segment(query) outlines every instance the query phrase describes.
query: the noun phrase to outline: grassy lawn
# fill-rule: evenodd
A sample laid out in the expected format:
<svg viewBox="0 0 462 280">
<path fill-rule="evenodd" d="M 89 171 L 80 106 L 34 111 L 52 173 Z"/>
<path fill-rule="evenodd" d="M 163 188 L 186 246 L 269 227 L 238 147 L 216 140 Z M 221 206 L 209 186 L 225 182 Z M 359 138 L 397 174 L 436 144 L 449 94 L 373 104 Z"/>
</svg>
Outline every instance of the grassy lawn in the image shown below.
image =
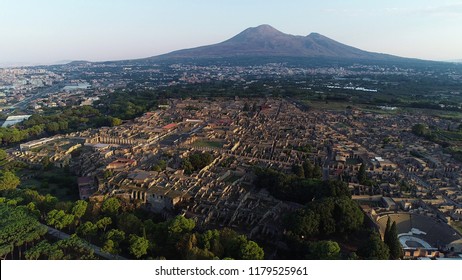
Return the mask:
<svg viewBox="0 0 462 280">
<path fill-rule="evenodd" d="M 336 102 L 330 101 L 327 103 L 324 101 L 304 100 L 300 100 L 303 102 L 307 105 L 314 109 L 326 110 L 341 111 L 347 110 L 346 109 L 346 107 L 350 105 L 354 107 L 356 105 L 346 102 Z"/>
<path fill-rule="evenodd" d="M 337 111 L 344 111 L 348 105 L 354 108 L 357 108 L 365 112 L 375 113 L 380 114 L 395 114 L 406 113 L 417 114 L 421 115 L 422 114 L 439 117 L 447 119 L 458 120 L 462 120 L 462 114 L 461 112 L 445 110 L 443 109 L 439 110 L 433 109 L 417 108 L 407 107 L 401 104 L 404 107 L 399 107 L 395 110 L 382 110 L 375 105 L 369 104 L 365 104 L 358 102 L 354 102 L 328 101 L 326 104 L 326 101 L 314 100 L 306 97 L 304 98 L 299 98 L 299 100 L 306 104 L 314 109 Z M 390 104 L 391 106 L 394 104 Z"/>
<path fill-rule="evenodd" d="M 453 228 L 457 230 L 461 235 L 462 233 L 462 221 L 457 221 L 459 222 L 453 222 L 452 224 Z"/>
<path fill-rule="evenodd" d="M 65 201 L 74 201 L 79 199 L 77 184 L 77 177 L 73 175 L 69 174 L 63 169 L 53 167 L 49 170 L 41 171 L 29 170 L 25 169 L 21 171 L 19 175 L 24 174 L 29 174 L 33 173 L 35 175 L 32 178 L 21 181 L 20 188 L 26 189 L 27 188 L 35 190 L 44 195 L 46 194 L 50 194 L 57 197 L 59 199 Z"/>
<path fill-rule="evenodd" d="M 193 143 L 193 145 L 197 147 L 206 147 L 217 148 L 221 148 L 223 147 L 223 143 L 222 142 L 212 141 L 204 141 L 200 140 Z"/>
</svg>

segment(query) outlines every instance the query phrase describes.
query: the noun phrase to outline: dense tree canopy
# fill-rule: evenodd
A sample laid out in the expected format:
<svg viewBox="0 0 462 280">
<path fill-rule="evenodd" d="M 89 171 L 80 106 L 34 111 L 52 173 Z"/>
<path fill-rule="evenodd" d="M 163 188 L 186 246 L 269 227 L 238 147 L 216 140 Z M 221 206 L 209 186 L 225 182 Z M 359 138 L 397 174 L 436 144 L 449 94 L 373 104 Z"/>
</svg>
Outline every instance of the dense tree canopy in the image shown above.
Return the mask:
<svg viewBox="0 0 462 280">
<path fill-rule="evenodd" d="M 20 180 L 13 172 L 9 171 L 0 171 L 0 191 L 3 190 L 15 189 L 20 183 Z"/>
<path fill-rule="evenodd" d="M 88 205 L 89 204 L 85 201 L 83 200 L 79 200 L 75 202 L 73 207 L 72 209 L 72 213 L 76 218 L 80 220 L 81 218 L 85 213 L 87 209 Z"/>
<path fill-rule="evenodd" d="M 309 250 L 310 252 L 307 257 L 308 259 L 323 260 L 332 260 L 339 259 L 340 255 L 340 247 L 338 243 L 333 241 L 322 241 L 314 242 L 309 245 Z"/>
<path fill-rule="evenodd" d="M 368 239 L 364 244 L 364 245 L 360 247 L 358 251 L 358 255 L 363 258 L 373 260 L 385 260 L 389 259 L 389 250 L 386 244 L 381 240 L 380 235 L 375 232 L 371 233 Z"/>
<path fill-rule="evenodd" d="M 0 163 L 7 158 L 7 153 L 2 149 L 0 149 Z"/>
<path fill-rule="evenodd" d="M 60 260 L 64 258 L 64 254 L 62 250 L 56 245 L 58 244 L 51 244 L 47 241 L 46 240 L 42 240 L 42 241 L 26 251 L 25 258 L 29 260 Z"/>
<path fill-rule="evenodd" d="M 71 214 L 67 214 L 62 210 L 57 210 L 55 209 L 50 211 L 47 215 L 46 219 L 46 223 L 50 226 L 52 226 L 60 230 L 64 228 L 73 224 L 75 217 L 75 216 Z"/>
<path fill-rule="evenodd" d="M 351 233 L 359 229 L 363 223 L 364 215 L 360 209 L 356 202 L 347 197 L 342 197 L 336 198 L 330 197 L 308 203 L 306 208 L 294 212 L 287 215 L 286 221 L 286 227 L 295 235 L 305 238 L 319 235 L 324 236 L 335 234 L 346 234 Z"/>
<path fill-rule="evenodd" d="M 265 188 L 275 197 L 282 200 L 286 200 L 304 204 L 316 199 L 327 197 L 338 197 L 345 196 L 350 197 L 351 195 L 347 185 L 343 182 L 334 180 L 328 181 L 324 181 L 315 178 L 305 179 L 295 175 L 288 175 L 270 168 L 266 169 L 257 168 L 255 171 L 257 177 L 254 183 L 257 188 Z"/>
<path fill-rule="evenodd" d="M 386 229 L 384 237 L 384 241 L 387 246 L 388 246 L 390 254 L 390 259 L 399 259 L 403 257 L 403 250 L 399 241 L 396 223 L 394 220 L 390 227 L 386 227 L 388 228 L 388 230 Z M 387 223 L 387 225 L 388 225 L 390 218 Z"/>
<path fill-rule="evenodd" d="M 149 247 L 149 242 L 146 238 L 131 234 L 129 237 L 129 241 L 130 245 L 129 250 L 132 255 L 139 259 L 140 258 L 144 255 L 146 255 Z"/>
<path fill-rule="evenodd" d="M 30 214 L 27 208 L 23 206 L 13 207 L 9 206 L 5 203 L 0 203 L 0 256 L 4 257 L 12 252 L 16 246 L 21 252 L 21 246 L 28 243 L 38 240 L 47 233 L 47 228 L 39 223 L 36 217 Z"/>
<path fill-rule="evenodd" d="M 103 203 L 101 209 L 102 212 L 108 215 L 114 216 L 117 215 L 121 206 L 120 202 L 119 201 L 116 197 L 109 197 L 111 198 L 107 198 Z"/>
</svg>

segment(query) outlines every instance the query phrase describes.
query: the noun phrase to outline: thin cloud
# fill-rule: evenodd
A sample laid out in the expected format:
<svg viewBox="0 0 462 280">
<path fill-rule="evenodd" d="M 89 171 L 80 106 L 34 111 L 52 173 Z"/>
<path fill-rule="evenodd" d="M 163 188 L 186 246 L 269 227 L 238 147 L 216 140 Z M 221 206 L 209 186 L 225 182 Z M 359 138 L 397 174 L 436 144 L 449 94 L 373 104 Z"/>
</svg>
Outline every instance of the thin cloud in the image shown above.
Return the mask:
<svg viewBox="0 0 462 280">
<path fill-rule="evenodd" d="M 413 8 L 400 8 L 392 7 L 383 9 L 385 12 L 393 14 L 416 14 L 428 16 L 447 17 L 457 17 L 462 16 L 462 3 L 458 4 L 452 4 L 436 6 L 419 7 Z"/>
<path fill-rule="evenodd" d="M 450 5 L 439 6 L 433 7 L 427 7 L 421 10 L 422 13 L 437 16 L 462 16 L 462 4 L 452 4 Z"/>
</svg>

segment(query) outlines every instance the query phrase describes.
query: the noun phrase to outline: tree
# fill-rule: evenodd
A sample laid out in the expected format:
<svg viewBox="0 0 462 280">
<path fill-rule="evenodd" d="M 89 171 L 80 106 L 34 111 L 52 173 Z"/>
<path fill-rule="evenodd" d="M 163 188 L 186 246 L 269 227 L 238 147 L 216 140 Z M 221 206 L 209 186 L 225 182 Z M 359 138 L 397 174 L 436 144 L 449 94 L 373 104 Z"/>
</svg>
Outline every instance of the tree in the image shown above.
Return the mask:
<svg viewBox="0 0 462 280">
<path fill-rule="evenodd" d="M 389 249 L 390 253 L 390 259 L 394 259 L 393 260 L 402 258 L 403 256 L 403 250 L 399 241 L 398 236 L 396 224 L 396 221 L 393 221 L 393 222 L 388 233 L 387 240 L 385 240 L 385 242 Z"/>
<path fill-rule="evenodd" d="M 314 167 L 313 172 L 313 178 L 316 178 L 321 179 L 322 177 L 322 170 L 320 165 L 316 164 Z"/>
<path fill-rule="evenodd" d="M 384 241 L 387 245 L 389 239 L 390 233 L 391 223 L 391 219 L 392 218 L 388 217 L 385 230 L 384 231 Z"/>
<path fill-rule="evenodd" d="M 112 229 L 106 234 L 106 238 L 112 240 L 117 243 L 118 243 L 122 242 L 125 238 L 125 232 L 122 231 L 117 229 Z"/>
<path fill-rule="evenodd" d="M 119 201 L 116 197 L 112 197 L 107 199 L 103 202 L 103 203 L 101 208 L 102 212 L 108 215 L 113 216 L 117 215 L 121 205 Z"/>
<path fill-rule="evenodd" d="M 223 252 L 224 249 L 220 241 L 220 232 L 217 230 L 207 230 L 207 231 L 200 235 L 199 236 L 198 241 L 199 247 L 200 247 L 209 251 L 210 251 L 216 256 L 220 258 L 223 256 L 224 250 Z"/>
<path fill-rule="evenodd" d="M 256 103 L 253 103 L 251 110 L 252 112 L 256 112 L 258 108 Z"/>
<path fill-rule="evenodd" d="M 141 221 L 137 216 L 131 213 L 121 213 L 117 218 L 117 225 L 119 229 L 126 233 L 130 233 L 139 234 L 141 231 L 142 222 Z"/>
<path fill-rule="evenodd" d="M 73 222 L 75 218 L 75 216 L 71 214 L 67 214 L 62 210 L 57 210 L 55 209 L 50 211 L 47 215 L 46 219 L 46 223 L 50 226 L 54 226 L 56 228 L 60 230 L 67 226 L 70 226 Z"/>
<path fill-rule="evenodd" d="M 312 243 L 309 245 L 310 253 L 308 256 L 309 259 L 322 260 L 330 260 L 339 259 L 340 255 L 340 247 L 337 242 L 331 241 L 320 241 Z"/>
<path fill-rule="evenodd" d="M 185 171 L 185 173 L 190 174 L 195 171 L 197 171 L 201 169 L 210 164 L 213 160 L 213 158 L 211 154 L 207 152 L 201 153 L 197 152 L 188 156 L 188 158 L 183 159 L 182 166 L 182 167 Z"/>
<path fill-rule="evenodd" d="M 155 171 L 159 172 L 165 170 L 167 166 L 167 165 L 166 161 L 161 159 L 161 160 L 158 161 L 157 164 L 152 167 L 152 170 Z"/>
<path fill-rule="evenodd" d="M 304 238 L 315 236 L 318 234 L 319 222 L 319 218 L 313 211 L 309 210 L 300 210 L 289 214 L 285 222 L 288 229 L 293 233 L 303 239 Z"/>
<path fill-rule="evenodd" d="M 1 162 L 7 158 L 8 154 L 2 149 L 0 149 L 0 162 Z"/>
<path fill-rule="evenodd" d="M 95 224 L 89 221 L 87 221 L 78 227 L 77 230 L 78 235 L 89 238 L 91 240 L 97 234 L 98 228 Z"/>
<path fill-rule="evenodd" d="M 305 160 L 303 164 L 302 165 L 305 175 L 305 178 L 311 178 L 315 177 L 313 175 L 314 167 L 312 163 L 309 160 Z"/>
<path fill-rule="evenodd" d="M 363 184 L 365 183 L 367 179 L 366 168 L 365 164 L 363 163 L 362 163 L 359 170 L 357 174 L 357 178 L 360 183 Z"/>
<path fill-rule="evenodd" d="M 75 202 L 75 204 L 72 209 L 72 214 L 80 221 L 81 218 L 85 213 L 87 209 L 88 204 L 86 201 L 82 200 L 79 200 Z"/>
<path fill-rule="evenodd" d="M 115 255 L 119 253 L 118 246 L 118 244 L 112 240 L 111 239 L 107 239 L 102 248 L 102 251 L 111 254 Z"/>
<path fill-rule="evenodd" d="M 341 233 L 345 233 L 352 232 L 360 228 L 363 223 L 364 219 L 364 215 L 358 205 L 354 200 L 347 198 L 338 198 L 335 202 L 335 208 L 333 213 L 336 224 L 336 232 Z"/>
<path fill-rule="evenodd" d="M 294 164 L 292 167 L 292 172 L 297 176 L 301 178 L 304 178 L 305 177 L 305 173 L 302 165 L 300 165 Z"/>
<path fill-rule="evenodd" d="M 118 118 L 114 117 L 111 117 L 110 120 L 110 126 L 115 127 L 113 126 L 118 126 L 122 124 L 122 120 Z"/>
<path fill-rule="evenodd" d="M 49 194 L 48 194 L 43 197 L 44 196 L 39 196 L 38 199 L 37 208 L 39 209 L 43 216 L 45 216 L 45 213 L 49 213 L 52 209 L 53 210 L 58 201 L 58 200 L 56 197 L 52 196 Z"/>
<path fill-rule="evenodd" d="M 55 243 L 59 249 L 61 249 L 64 253 L 64 259 L 88 260 L 95 259 L 94 250 L 89 247 L 86 242 L 85 242 L 76 235 L 74 234 L 69 237 L 69 238 L 61 240 Z"/>
<path fill-rule="evenodd" d="M 262 260 L 264 257 L 264 252 L 263 250 L 256 242 L 252 241 L 248 241 L 241 245 L 240 251 L 241 259 L 246 260 Z"/>
<path fill-rule="evenodd" d="M 168 222 L 168 232 L 175 235 L 180 234 L 187 232 L 190 232 L 195 227 L 195 223 L 194 220 L 185 218 L 184 216 L 179 215 L 174 218 Z"/>
<path fill-rule="evenodd" d="M 51 244 L 49 243 L 45 240 L 42 241 L 26 251 L 25 256 L 26 259 L 31 260 L 45 259 L 52 260 L 59 260 L 63 258 L 64 254 L 62 250 L 58 248 L 59 247 L 55 244 Z"/>
<path fill-rule="evenodd" d="M 21 259 L 22 249 L 23 246 L 27 247 L 27 245 L 42 238 L 47 232 L 47 228 L 39 223 L 36 217 L 31 216 L 26 206 L 11 207 L 4 203 L 0 203 L 0 257 L 5 259 L 7 255 L 13 252 L 14 248 L 17 248 L 19 253 L 19 259 Z"/>
<path fill-rule="evenodd" d="M 412 127 L 412 131 L 415 135 L 419 136 L 423 136 L 427 134 L 428 134 L 428 130 L 426 126 L 423 124 L 418 123 L 420 124 L 416 124 Z"/>
<path fill-rule="evenodd" d="M 263 259 L 264 255 L 264 251 L 256 242 L 248 240 L 245 235 L 240 235 L 230 229 L 226 228 L 220 231 L 220 239 L 223 253 L 223 257 L 231 258 L 236 259 L 253 259 L 258 260 Z"/>
<path fill-rule="evenodd" d="M 19 179 L 13 172 L 9 171 L 0 171 L 0 191 L 5 190 L 15 189 L 20 183 L 20 181 Z"/>
<path fill-rule="evenodd" d="M 389 259 L 389 250 L 386 244 L 382 241 L 380 237 L 381 236 L 374 232 L 372 233 L 371 233 L 368 239 L 364 244 L 364 245 L 360 247 L 358 251 L 358 255 L 366 259 L 377 260 L 385 260 Z"/>
<path fill-rule="evenodd" d="M 131 234 L 129 238 L 129 242 L 130 246 L 129 247 L 129 252 L 138 259 L 147 254 L 147 250 L 149 247 L 149 242 L 146 238 L 137 236 L 138 235 L 132 234 Z"/>
<path fill-rule="evenodd" d="M 183 159 L 181 163 L 181 167 L 187 175 L 188 174 L 192 174 L 194 170 L 194 168 L 189 160 L 190 159 L 184 158 L 186 159 Z"/>
<path fill-rule="evenodd" d="M 105 233 L 107 226 L 108 226 L 112 224 L 112 219 L 109 217 L 103 217 L 96 222 L 96 226 L 100 229 L 102 229 Z"/>
</svg>

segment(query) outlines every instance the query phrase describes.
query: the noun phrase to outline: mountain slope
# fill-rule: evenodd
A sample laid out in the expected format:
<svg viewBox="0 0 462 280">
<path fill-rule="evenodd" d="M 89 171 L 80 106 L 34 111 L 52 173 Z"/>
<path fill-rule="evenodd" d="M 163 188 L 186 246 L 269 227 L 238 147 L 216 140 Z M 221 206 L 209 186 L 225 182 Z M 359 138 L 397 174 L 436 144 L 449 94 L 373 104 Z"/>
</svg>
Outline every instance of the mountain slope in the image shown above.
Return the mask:
<svg viewBox="0 0 462 280">
<path fill-rule="evenodd" d="M 211 58 L 254 57 L 296 57 L 319 58 L 359 59 L 380 60 L 393 60 L 400 59 L 399 57 L 383 54 L 364 51 L 338 42 L 322 35 L 316 33 L 312 33 L 307 36 L 296 36 L 283 33 L 268 25 L 259 25 L 261 26 L 246 29 L 232 38 L 217 44 L 176 51 L 147 59 L 179 59 L 184 58 L 188 59 Z"/>
</svg>

